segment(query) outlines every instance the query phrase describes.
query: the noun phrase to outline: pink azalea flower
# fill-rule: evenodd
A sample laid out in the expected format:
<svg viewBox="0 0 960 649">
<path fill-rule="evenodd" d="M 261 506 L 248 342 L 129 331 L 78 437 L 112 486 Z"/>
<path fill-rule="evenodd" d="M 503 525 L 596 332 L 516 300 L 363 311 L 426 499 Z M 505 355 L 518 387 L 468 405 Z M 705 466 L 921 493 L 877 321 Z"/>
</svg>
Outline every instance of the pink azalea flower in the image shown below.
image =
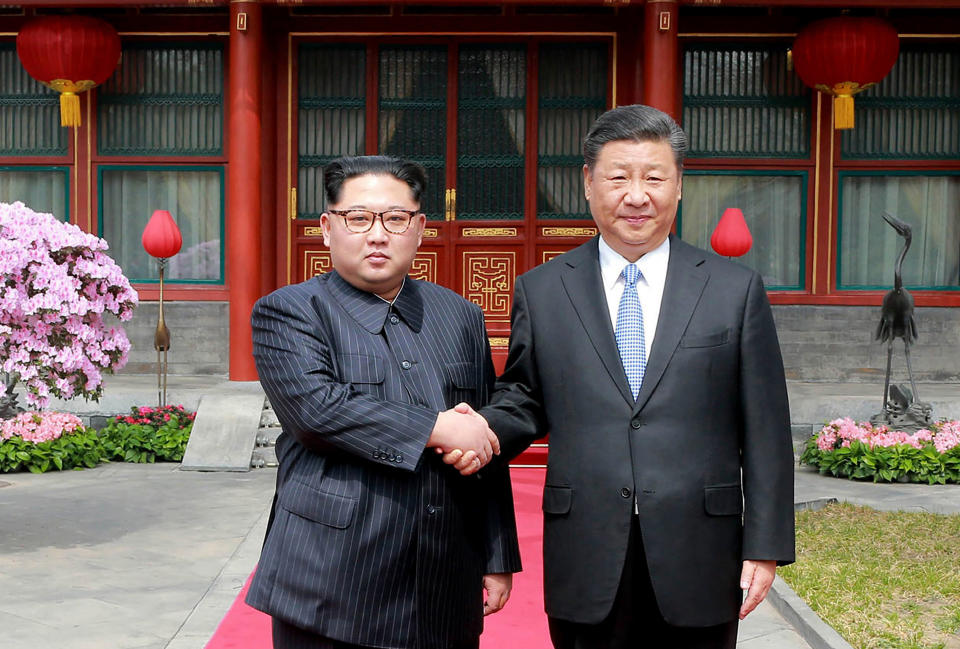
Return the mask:
<svg viewBox="0 0 960 649">
<path fill-rule="evenodd" d="M 107 326 L 103 314 L 108 313 L 128 321 L 139 299 L 118 266 L 106 253 L 108 246 L 104 240 L 80 230 L 76 225 L 59 222 L 52 215 L 34 212 L 20 202 L 11 204 L 0 203 L 0 362 L 1 371 L 17 374 L 26 390 L 26 401 L 41 408 L 47 405 L 50 391 L 64 399 L 79 395 L 96 400 L 102 392 L 102 372 L 114 372 L 126 363 L 130 342 L 120 328 Z"/>
</svg>

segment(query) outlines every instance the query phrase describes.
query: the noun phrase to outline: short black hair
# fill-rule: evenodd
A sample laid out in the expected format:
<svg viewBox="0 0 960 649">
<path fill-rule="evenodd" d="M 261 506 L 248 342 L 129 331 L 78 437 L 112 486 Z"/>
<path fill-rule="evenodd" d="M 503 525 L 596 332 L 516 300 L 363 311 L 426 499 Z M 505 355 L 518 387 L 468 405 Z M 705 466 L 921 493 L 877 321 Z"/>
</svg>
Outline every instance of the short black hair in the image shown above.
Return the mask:
<svg viewBox="0 0 960 649">
<path fill-rule="evenodd" d="M 427 185 L 426 171 L 420 164 L 411 161 L 389 156 L 352 156 L 335 159 L 326 165 L 323 172 L 325 193 L 328 204 L 338 203 L 344 182 L 351 178 L 364 175 L 390 175 L 409 185 L 414 200 L 419 204 Z"/>
<path fill-rule="evenodd" d="M 585 163 L 589 169 L 593 169 L 601 148 L 609 142 L 625 140 L 637 142 L 658 141 L 666 141 L 670 143 L 678 170 L 682 172 L 684 158 L 688 148 L 687 137 L 679 125 L 667 114 L 655 108 L 639 104 L 635 104 L 614 108 L 602 114 L 592 125 L 583 142 L 583 153 Z"/>
</svg>

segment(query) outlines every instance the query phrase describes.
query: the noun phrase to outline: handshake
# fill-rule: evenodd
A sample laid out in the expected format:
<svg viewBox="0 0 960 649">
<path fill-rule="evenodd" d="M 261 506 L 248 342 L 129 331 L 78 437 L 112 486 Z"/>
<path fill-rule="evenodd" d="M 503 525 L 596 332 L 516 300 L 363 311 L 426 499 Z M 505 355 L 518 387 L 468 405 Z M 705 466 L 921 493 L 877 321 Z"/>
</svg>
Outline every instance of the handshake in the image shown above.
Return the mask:
<svg viewBox="0 0 960 649">
<path fill-rule="evenodd" d="M 467 403 L 461 403 L 451 409 L 440 412 L 426 447 L 434 447 L 445 463 L 451 465 L 464 476 L 476 473 L 496 455 L 500 455 L 500 445 L 497 436 L 489 427 L 484 417 L 475 411 Z"/>
</svg>

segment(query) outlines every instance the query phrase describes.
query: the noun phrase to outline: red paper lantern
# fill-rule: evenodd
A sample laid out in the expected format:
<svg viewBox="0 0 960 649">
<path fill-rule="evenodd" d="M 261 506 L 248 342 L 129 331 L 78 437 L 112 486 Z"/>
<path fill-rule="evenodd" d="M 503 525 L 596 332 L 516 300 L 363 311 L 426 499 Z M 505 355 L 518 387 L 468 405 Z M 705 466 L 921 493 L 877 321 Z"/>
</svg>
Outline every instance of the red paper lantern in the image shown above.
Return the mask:
<svg viewBox="0 0 960 649">
<path fill-rule="evenodd" d="M 747 253 L 752 245 L 752 236 L 748 228 L 741 210 L 737 208 L 726 208 L 711 237 L 711 247 L 720 255 L 731 257 L 739 257 Z"/>
<path fill-rule="evenodd" d="M 119 62 L 121 51 L 121 42 L 116 30 L 107 22 L 92 17 L 78 15 L 48 16 L 36 18 L 23 27 L 17 35 L 16 44 L 18 55 L 23 66 L 34 79 L 60 93 L 61 126 L 80 126 L 80 104 L 76 93 L 86 91 L 106 81 L 111 75 Z"/>
<path fill-rule="evenodd" d="M 876 17 L 841 16 L 812 22 L 798 34 L 792 47 L 792 58 L 797 74 L 806 85 L 834 96 L 835 128 L 840 129 L 854 128 L 854 106 L 853 95 L 881 81 L 890 71 L 897 59 L 899 51 L 898 32 L 888 23 Z"/>
<path fill-rule="evenodd" d="M 168 258 L 177 254 L 182 247 L 182 235 L 170 212 L 165 210 L 155 210 L 143 232 L 142 239 L 142 244 L 145 250 L 152 256 L 158 258 Z"/>
</svg>

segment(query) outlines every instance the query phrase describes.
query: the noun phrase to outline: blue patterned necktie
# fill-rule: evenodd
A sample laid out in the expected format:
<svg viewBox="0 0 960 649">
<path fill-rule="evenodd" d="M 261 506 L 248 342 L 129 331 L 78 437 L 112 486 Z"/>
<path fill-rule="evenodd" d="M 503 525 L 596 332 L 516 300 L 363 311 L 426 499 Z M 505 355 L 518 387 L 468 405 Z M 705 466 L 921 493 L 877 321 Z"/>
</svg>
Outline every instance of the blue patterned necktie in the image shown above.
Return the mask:
<svg viewBox="0 0 960 649">
<path fill-rule="evenodd" d="M 642 309 L 635 284 L 642 275 L 638 267 L 633 264 L 627 264 L 621 274 L 625 281 L 625 285 L 618 309 L 615 335 L 622 363 L 634 398 L 638 396 L 642 384 L 646 363 L 646 353 Z"/>
</svg>

